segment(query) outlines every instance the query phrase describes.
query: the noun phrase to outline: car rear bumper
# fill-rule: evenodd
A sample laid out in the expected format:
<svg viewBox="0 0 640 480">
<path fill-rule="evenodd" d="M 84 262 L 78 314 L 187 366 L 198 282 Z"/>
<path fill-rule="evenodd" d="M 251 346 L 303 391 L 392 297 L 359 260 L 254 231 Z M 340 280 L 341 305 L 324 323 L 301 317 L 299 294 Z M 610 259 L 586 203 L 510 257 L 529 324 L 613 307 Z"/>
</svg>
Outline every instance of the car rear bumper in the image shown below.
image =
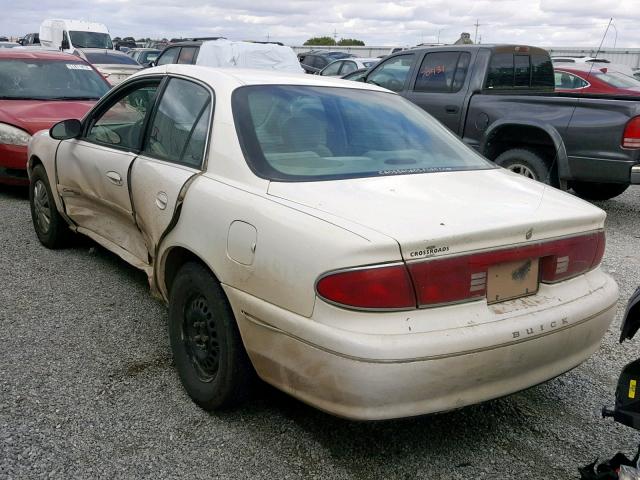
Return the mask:
<svg viewBox="0 0 640 480">
<path fill-rule="evenodd" d="M 387 335 L 365 334 L 328 327 L 308 318 L 289 318 L 303 327 L 283 329 L 273 315 L 293 316 L 237 290 L 225 287 L 233 306 L 245 346 L 257 372 L 267 382 L 320 409 L 342 417 L 361 420 L 373 420 L 412 416 L 451 410 L 513 393 L 553 378 L 579 365 L 597 349 L 614 316 L 618 293 L 617 284 L 609 277 L 597 271 L 600 286 L 587 295 L 555 307 L 538 309 L 535 313 L 524 309 L 497 321 L 440 331 Z"/>
<path fill-rule="evenodd" d="M 27 185 L 29 181 L 26 168 L 27 166 L 27 146 L 2 145 L 0 148 L 0 183 L 4 184 L 19 185 Z"/>
</svg>

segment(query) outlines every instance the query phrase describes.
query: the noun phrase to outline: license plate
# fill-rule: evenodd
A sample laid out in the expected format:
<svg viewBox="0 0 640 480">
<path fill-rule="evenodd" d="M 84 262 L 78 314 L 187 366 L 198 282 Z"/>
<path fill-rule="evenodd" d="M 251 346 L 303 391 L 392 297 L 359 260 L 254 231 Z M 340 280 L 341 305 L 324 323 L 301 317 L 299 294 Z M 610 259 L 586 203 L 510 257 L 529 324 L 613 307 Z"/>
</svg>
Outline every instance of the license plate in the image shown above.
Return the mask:
<svg viewBox="0 0 640 480">
<path fill-rule="evenodd" d="M 539 274 L 538 276 L 539 264 L 538 259 L 528 259 L 494 265 L 488 269 L 487 284 L 487 300 L 489 304 L 534 294 L 537 292 L 539 283 Z"/>
</svg>

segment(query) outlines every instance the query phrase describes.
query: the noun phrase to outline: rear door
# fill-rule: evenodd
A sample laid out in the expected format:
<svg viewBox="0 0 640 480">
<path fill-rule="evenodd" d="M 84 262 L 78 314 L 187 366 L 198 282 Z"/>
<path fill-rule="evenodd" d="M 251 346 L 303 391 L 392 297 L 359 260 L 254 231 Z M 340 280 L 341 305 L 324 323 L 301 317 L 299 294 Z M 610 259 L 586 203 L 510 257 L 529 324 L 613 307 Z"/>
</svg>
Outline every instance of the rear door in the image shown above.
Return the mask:
<svg viewBox="0 0 640 480">
<path fill-rule="evenodd" d="M 455 133 L 459 133 L 461 129 L 461 116 L 467 92 L 466 83 L 472 56 L 469 52 L 453 51 L 427 52 L 423 57 L 416 75 L 412 80 L 412 84 L 404 96 L 408 99 L 422 108 L 436 118 Z"/>
<path fill-rule="evenodd" d="M 131 170 L 131 196 L 136 214 L 136 222 L 141 231 L 150 256 L 154 259 L 159 244 L 167 230 L 177 218 L 179 214 L 179 206 L 186 193 L 190 181 L 202 171 L 209 137 L 214 101 L 214 94 L 208 87 L 194 81 L 173 77 L 168 80 L 146 130 L 143 149 Z"/>
<path fill-rule="evenodd" d="M 66 214 L 89 235 L 97 240 L 103 239 L 125 250 L 144 263 L 148 263 L 147 250 L 134 220 L 135 216 L 130 196 L 130 169 L 138 154 L 146 121 L 151 112 L 160 83 L 160 78 L 139 80 L 116 91 L 92 112 L 85 122 L 83 134 L 80 138 L 61 142 L 56 155 L 57 189 L 63 199 Z"/>
</svg>

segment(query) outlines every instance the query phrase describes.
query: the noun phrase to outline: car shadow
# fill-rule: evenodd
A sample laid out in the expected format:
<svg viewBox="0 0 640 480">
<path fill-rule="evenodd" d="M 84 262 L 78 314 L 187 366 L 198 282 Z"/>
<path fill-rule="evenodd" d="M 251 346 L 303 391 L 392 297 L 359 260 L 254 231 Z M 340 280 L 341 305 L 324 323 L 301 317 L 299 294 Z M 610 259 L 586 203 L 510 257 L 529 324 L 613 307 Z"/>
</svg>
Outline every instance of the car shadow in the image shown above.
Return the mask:
<svg viewBox="0 0 640 480">
<path fill-rule="evenodd" d="M 0 183 L 0 193 L 11 199 L 24 200 L 29 200 L 29 186 L 21 186 L 5 185 Z"/>
</svg>

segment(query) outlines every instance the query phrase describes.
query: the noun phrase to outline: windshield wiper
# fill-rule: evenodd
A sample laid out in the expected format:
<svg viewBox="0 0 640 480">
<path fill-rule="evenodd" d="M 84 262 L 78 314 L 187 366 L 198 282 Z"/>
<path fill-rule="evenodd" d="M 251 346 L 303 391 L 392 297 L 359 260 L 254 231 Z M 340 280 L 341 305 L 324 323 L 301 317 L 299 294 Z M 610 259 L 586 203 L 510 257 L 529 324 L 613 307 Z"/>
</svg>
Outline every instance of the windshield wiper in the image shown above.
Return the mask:
<svg viewBox="0 0 640 480">
<path fill-rule="evenodd" d="M 41 98 L 39 99 L 46 100 L 97 100 L 101 97 L 91 96 L 59 96 L 57 97 L 53 97 Z"/>
</svg>

